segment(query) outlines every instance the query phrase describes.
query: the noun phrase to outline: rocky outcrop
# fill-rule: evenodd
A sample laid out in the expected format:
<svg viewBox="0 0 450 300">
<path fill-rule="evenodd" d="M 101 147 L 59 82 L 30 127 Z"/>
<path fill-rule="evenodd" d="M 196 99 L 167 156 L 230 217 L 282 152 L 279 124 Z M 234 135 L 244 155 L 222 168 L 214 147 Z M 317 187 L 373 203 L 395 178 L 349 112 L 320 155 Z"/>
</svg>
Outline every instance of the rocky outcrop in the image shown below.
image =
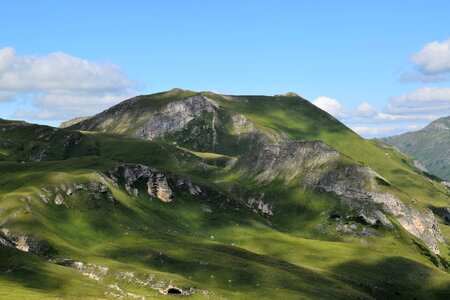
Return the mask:
<svg viewBox="0 0 450 300">
<path fill-rule="evenodd" d="M 106 276 L 107 276 L 109 269 L 110 268 L 91 263 L 86 263 L 79 261 L 75 261 L 67 258 L 60 262 L 56 262 L 57 264 L 72 268 L 78 271 L 85 276 L 97 281 L 103 281 Z"/>
<path fill-rule="evenodd" d="M 50 202 L 48 198 L 43 194 L 39 194 L 38 196 L 42 201 L 43 202 L 46 204 L 48 204 Z"/>
<path fill-rule="evenodd" d="M 171 202 L 173 197 L 173 195 L 172 191 L 169 186 L 166 178 L 164 174 L 158 173 L 153 173 L 152 176 L 148 178 L 147 187 L 147 191 L 150 196 L 155 196 L 161 200 L 165 202 Z"/>
<path fill-rule="evenodd" d="M 50 199 L 54 199 L 53 202 L 55 205 L 68 207 L 65 200 L 69 197 L 75 196 L 81 192 L 88 192 L 96 199 L 100 199 L 104 195 L 113 202 L 116 201 L 112 194 L 108 189 L 108 188 L 105 184 L 105 180 L 97 176 L 96 180 L 91 180 L 89 184 L 81 183 L 74 183 L 70 185 L 62 184 L 55 187 L 45 187 L 41 188 L 42 192 L 36 195 L 43 203 L 47 204 L 51 203 Z M 31 200 L 31 195 L 27 197 Z M 112 182 L 111 178 L 108 180 Z"/>
<path fill-rule="evenodd" d="M 98 282 L 111 281 L 113 282 L 107 286 L 112 290 L 104 292 L 106 296 L 118 299 L 145 299 L 147 297 L 125 291 L 131 286 L 143 287 L 157 291 L 162 294 L 166 294 L 191 295 L 196 293 L 199 294 L 208 295 L 209 291 L 193 287 L 183 287 L 175 286 L 171 283 L 166 282 L 165 280 L 159 279 L 154 274 L 141 274 L 129 271 L 119 271 L 115 272 L 107 267 L 98 264 L 86 262 L 76 261 L 69 258 L 65 258 L 62 260 L 51 260 L 52 263 L 75 269 L 83 275 Z"/>
<path fill-rule="evenodd" d="M 202 95 L 195 95 L 186 99 L 172 102 L 158 110 L 150 112 L 151 116 L 149 117 L 149 121 L 144 124 L 133 136 L 144 139 L 152 140 L 165 134 L 182 130 L 193 120 L 200 117 L 205 113 L 212 113 L 217 106 L 215 102 Z"/>
<path fill-rule="evenodd" d="M 438 243 L 446 244 L 438 224 L 433 214 L 430 210 L 420 210 L 412 205 L 408 205 L 391 194 L 364 190 L 354 186 L 349 181 L 347 186 L 342 182 L 333 183 L 328 180 L 328 184 L 320 183 L 315 187 L 325 191 L 333 193 L 340 199 L 351 209 L 357 212 L 357 215 L 363 219 L 369 224 L 374 225 L 379 223 L 388 228 L 393 228 L 394 226 L 388 217 L 393 218 L 408 232 L 421 240 L 436 254 L 440 254 Z"/>
<path fill-rule="evenodd" d="M 155 196 L 165 202 L 171 202 L 173 198 L 173 193 L 164 174 L 159 172 L 144 165 L 138 164 L 125 164 L 123 165 L 119 165 L 108 173 L 109 177 L 118 185 L 120 177 L 123 181 L 126 189 L 130 196 L 137 197 L 139 194 L 139 190 L 137 187 L 138 182 L 142 181 L 146 181 L 147 193 L 151 196 Z"/>
<path fill-rule="evenodd" d="M 264 215 L 273 215 L 273 210 L 272 212 L 273 207 L 273 203 L 265 202 L 265 194 L 263 193 L 253 193 L 252 195 L 247 201 L 246 205 L 250 208 L 255 209 L 253 210 L 258 211 Z"/>
<path fill-rule="evenodd" d="M 421 161 L 415 160 L 413 162 L 414 167 L 421 171 L 426 173 L 430 173 L 430 172 L 425 165 L 420 162 Z"/>
<path fill-rule="evenodd" d="M 313 169 L 324 166 L 338 160 L 339 158 L 339 153 L 321 141 L 284 140 L 278 143 L 268 144 L 264 145 L 259 152 L 248 154 L 243 160 L 242 166 L 245 172 L 255 175 L 258 181 L 263 182 L 270 182 L 277 178 L 283 179 L 286 183 L 303 174 L 309 169 Z"/>
<path fill-rule="evenodd" d="M 236 113 L 233 113 L 231 116 L 232 123 L 234 132 L 239 135 L 241 134 L 254 132 L 257 131 L 256 125 L 246 117 L 244 115 Z"/>
<path fill-rule="evenodd" d="M 184 188 L 188 189 L 189 193 L 192 195 L 197 196 L 203 193 L 200 187 L 199 186 L 194 184 L 190 181 L 184 178 L 177 180 L 176 188 Z"/>
<path fill-rule="evenodd" d="M 56 205 L 60 205 L 64 204 L 64 198 L 61 194 L 57 194 L 55 198 L 54 202 Z"/>
<path fill-rule="evenodd" d="M 267 183 L 277 179 L 282 180 L 287 184 L 296 177 L 300 184 L 306 187 L 332 193 L 339 199 L 351 210 L 356 211 L 358 218 L 362 218 L 365 223 L 373 225 L 381 224 L 388 228 L 395 228 L 389 218 L 394 218 L 406 231 L 423 241 L 434 253 L 440 254 L 438 244 L 445 242 L 439 227 L 431 211 L 418 209 L 412 204 L 406 204 L 393 195 L 378 191 L 378 184 L 389 186 L 389 182 L 370 168 L 365 166 L 353 165 L 342 160 L 341 154 L 322 142 L 318 141 L 294 141 L 290 140 L 267 145 L 258 152 L 245 158 L 244 171 L 250 173 L 259 183 Z M 251 199 L 250 203 L 256 203 L 259 199 Z M 258 203 L 263 209 L 265 203 Z"/>
<path fill-rule="evenodd" d="M 27 252 L 32 252 L 36 254 L 41 250 L 39 244 L 34 241 L 27 235 L 11 231 L 10 229 L 3 227 L 0 230 L 0 244 L 11 248 L 15 248 L 22 251 Z"/>
<path fill-rule="evenodd" d="M 11 241 L 0 234 L 0 245 L 2 245 L 9 248 L 14 248 L 15 246 Z"/>
</svg>

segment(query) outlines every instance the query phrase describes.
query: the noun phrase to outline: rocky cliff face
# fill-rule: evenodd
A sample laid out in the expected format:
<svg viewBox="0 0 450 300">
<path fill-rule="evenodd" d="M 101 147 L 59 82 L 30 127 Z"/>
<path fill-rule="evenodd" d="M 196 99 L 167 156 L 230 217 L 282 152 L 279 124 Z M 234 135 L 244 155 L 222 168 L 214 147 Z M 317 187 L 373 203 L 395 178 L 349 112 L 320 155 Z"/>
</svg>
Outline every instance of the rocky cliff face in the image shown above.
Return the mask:
<svg viewBox="0 0 450 300">
<path fill-rule="evenodd" d="M 331 193 L 350 209 L 356 211 L 358 218 L 362 218 L 366 223 L 372 225 L 381 224 L 389 228 L 395 228 L 389 218 L 394 218 L 402 227 L 414 236 L 420 239 L 436 254 L 440 254 L 438 243 L 446 244 L 438 225 L 431 210 L 420 210 L 411 203 L 406 204 L 393 195 L 378 191 L 377 184 L 390 185 L 387 181 L 369 167 L 348 164 L 341 160 L 341 154 L 319 141 L 297 141 L 291 140 L 266 145 L 257 153 L 253 153 L 246 158 L 243 167 L 245 172 L 252 174 L 259 183 L 268 183 L 276 179 L 283 179 L 286 184 L 295 179 L 299 180 L 299 184 L 314 189 Z M 271 208 L 264 206 L 265 202 L 257 204 L 268 213 L 271 212 Z M 252 198 L 248 203 L 252 205 L 258 201 Z"/>
<path fill-rule="evenodd" d="M 163 107 L 159 110 L 154 111 L 147 122 L 134 134 L 135 137 L 152 140 L 165 134 L 182 130 L 193 120 L 200 117 L 205 113 L 212 113 L 217 106 L 215 102 L 202 95 L 196 95 L 183 100 L 172 102 Z"/>
<path fill-rule="evenodd" d="M 332 193 L 338 197 L 341 201 L 351 209 L 357 212 L 358 216 L 371 225 L 381 224 L 389 228 L 393 228 L 394 226 L 389 218 L 392 217 L 405 229 L 414 236 L 420 239 L 436 254 L 440 254 L 438 243 L 446 244 L 437 222 L 433 214 L 430 210 L 421 210 L 415 207 L 412 203 L 406 204 L 393 195 L 386 193 L 373 191 L 363 185 L 373 185 L 375 180 L 379 176 L 368 167 L 347 168 L 342 174 L 327 174 L 312 186 L 321 190 Z M 344 174 L 346 174 L 351 173 L 350 177 Z M 341 177 L 337 181 L 336 177 Z"/>
<path fill-rule="evenodd" d="M 258 181 L 263 182 L 270 182 L 277 178 L 283 179 L 286 183 L 294 178 L 299 176 L 309 169 L 314 169 L 326 166 L 326 164 L 336 162 L 339 158 L 339 153 L 324 143 L 319 141 L 309 141 L 286 140 L 271 144 L 266 144 L 257 152 L 250 153 L 244 159 L 242 165 L 246 172 L 250 173 L 255 175 Z"/>
<path fill-rule="evenodd" d="M 109 176 L 117 186 L 122 179 L 126 190 L 131 196 L 137 197 L 139 195 L 139 191 L 137 185 L 139 181 L 145 181 L 147 192 L 150 196 L 155 196 L 163 202 L 171 202 L 173 198 L 173 193 L 164 174 L 159 172 L 144 165 L 136 164 L 132 164 L 128 165 L 119 165 L 108 173 Z"/>
<path fill-rule="evenodd" d="M 244 115 L 236 113 L 233 113 L 231 116 L 234 132 L 238 135 L 244 134 L 247 133 L 252 133 L 257 131 L 256 125 L 246 117 Z"/>
<path fill-rule="evenodd" d="M 174 192 L 165 174 L 147 166 L 140 164 L 119 164 L 111 170 L 105 173 L 95 172 L 91 175 L 91 179 L 87 182 L 60 183 L 56 185 L 41 187 L 37 194 L 30 194 L 21 200 L 26 205 L 19 211 L 31 212 L 31 208 L 33 201 L 37 201 L 41 202 L 47 206 L 62 206 L 68 209 L 72 209 L 77 206 L 77 201 L 87 196 L 92 199 L 112 202 L 116 204 L 118 200 L 114 197 L 111 187 L 123 188 L 130 196 L 135 197 L 139 196 L 139 192 L 145 190 L 150 197 L 155 197 L 164 202 L 172 202 L 174 197 Z M 4 216 L 4 211 L 0 210 L 0 245 L 11 248 L 15 248 L 25 252 L 31 252 L 40 256 L 44 256 L 52 249 L 46 246 L 46 242 L 36 239 L 28 233 L 20 232 L 13 229 L 18 211 L 16 211 L 8 216 Z M 172 179 L 174 189 L 187 192 L 193 196 L 203 196 L 207 194 L 197 185 L 186 178 L 180 177 Z"/>
</svg>

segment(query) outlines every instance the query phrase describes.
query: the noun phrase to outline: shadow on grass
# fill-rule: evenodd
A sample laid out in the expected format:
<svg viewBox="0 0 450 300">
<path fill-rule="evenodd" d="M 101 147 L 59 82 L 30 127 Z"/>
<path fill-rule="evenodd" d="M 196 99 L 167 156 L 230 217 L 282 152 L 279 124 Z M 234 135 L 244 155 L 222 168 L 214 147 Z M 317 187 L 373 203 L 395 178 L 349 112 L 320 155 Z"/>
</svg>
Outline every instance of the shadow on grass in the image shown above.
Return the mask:
<svg viewBox="0 0 450 300">
<path fill-rule="evenodd" d="M 336 266 L 331 270 L 335 273 L 345 276 L 350 276 L 347 279 L 350 283 L 357 286 L 363 291 L 373 296 L 378 299 L 450 299 L 450 275 L 443 272 L 442 273 L 429 267 L 409 259 L 402 257 L 390 257 L 375 263 L 368 263 L 357 260 L 351 261 Z M 440 283 L 432 281 L 438 278 L 443 280 Z"/>
<path fill-rule="evenodd" d="M 271 256 L 254 253 L 240 248 L 215 244 L 196 244 L 183 239 L 182 237 L 168 236 L 169 244 L 165 242 L 160 245 L 153 245 L 137 247 L 121 248 L 108 251 L 105 255 L 119 261 L 127 263 L 134 263 L 138 262 L 142 265 L 156 270 L 180 275 L 200 283 L 232 291 L 249 292 L 255 289 L 262 290 L 274 290 L 285 291 L 314 298 L 325 298 L 346 299 L 348 295 L 354 296 L 359 293 L 351 286 L 331 274 L 316 271 L 295 265 L 284 260 Z"/>
<path fill-rule="evenodd" d="M 42 290 L 47 292 L 60 289 L 64 283 L 63 279 L 51 274 L 41 265 L 46 262 L 40 261 L 33 255 L 28 253 L 23 253 L 17 250 L 5 248 L 6 247 L 0 245 L 0 277 L 20 284 L 25 287 Z"/>
<path fill-rule="evenodd" d="M 435 216 L 436 216 L 440 219 L 447 225 L 450 225 L 450 215 L 448 211 L 447 212 L 447 207 L 438 207 L 430 205 L 429 204 L 428 208 L 431 209 Z"/>
</svg>

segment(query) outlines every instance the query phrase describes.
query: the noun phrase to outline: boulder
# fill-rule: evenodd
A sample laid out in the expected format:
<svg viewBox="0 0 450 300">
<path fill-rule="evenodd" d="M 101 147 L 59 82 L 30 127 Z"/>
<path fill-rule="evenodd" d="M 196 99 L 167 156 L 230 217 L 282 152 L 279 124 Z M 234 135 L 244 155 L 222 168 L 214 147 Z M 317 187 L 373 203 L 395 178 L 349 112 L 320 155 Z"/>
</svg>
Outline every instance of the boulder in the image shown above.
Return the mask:
<svg viewBox="0 0 450 300">
<path fill-rule="evenodd" d="M 57 194 L 54 200 L 54 203 L 57 205 L 62 205 L 64 202 L 64 198 L 61 194 Z"/>
</svg>

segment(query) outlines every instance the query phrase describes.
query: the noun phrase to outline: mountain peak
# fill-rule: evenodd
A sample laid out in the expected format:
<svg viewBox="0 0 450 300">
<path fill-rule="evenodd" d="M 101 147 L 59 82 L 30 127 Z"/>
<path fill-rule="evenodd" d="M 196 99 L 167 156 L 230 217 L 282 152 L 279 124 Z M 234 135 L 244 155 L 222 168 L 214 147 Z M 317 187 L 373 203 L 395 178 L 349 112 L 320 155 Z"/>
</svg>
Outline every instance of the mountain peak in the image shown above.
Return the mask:
<svg viewBox="0 0 450 300">
<path fill-rule="evenodd" d="M 403 152 L 413 157 L 422 163 L 434 174 L 446 180 L 450 180 L 450 116 L 440 118 L 432 122 L 421 130 L 406 133 L 381 139 L 385 142 L 398 148 Z"/>
<path fill-rule="evenodd" d="M 450 116 L 446 117 L 443 117 L 436 120 L 432 122 L 423 129 L 427 130 L 448 130 L 450 127 Z"/>
<path fill-rule="evenodd" d="M 300 97 L 297 93 L 293 92 L 288 92 L 284 94 L 277 94 L 273 96 L 275 97 Z"/>
</svg>

